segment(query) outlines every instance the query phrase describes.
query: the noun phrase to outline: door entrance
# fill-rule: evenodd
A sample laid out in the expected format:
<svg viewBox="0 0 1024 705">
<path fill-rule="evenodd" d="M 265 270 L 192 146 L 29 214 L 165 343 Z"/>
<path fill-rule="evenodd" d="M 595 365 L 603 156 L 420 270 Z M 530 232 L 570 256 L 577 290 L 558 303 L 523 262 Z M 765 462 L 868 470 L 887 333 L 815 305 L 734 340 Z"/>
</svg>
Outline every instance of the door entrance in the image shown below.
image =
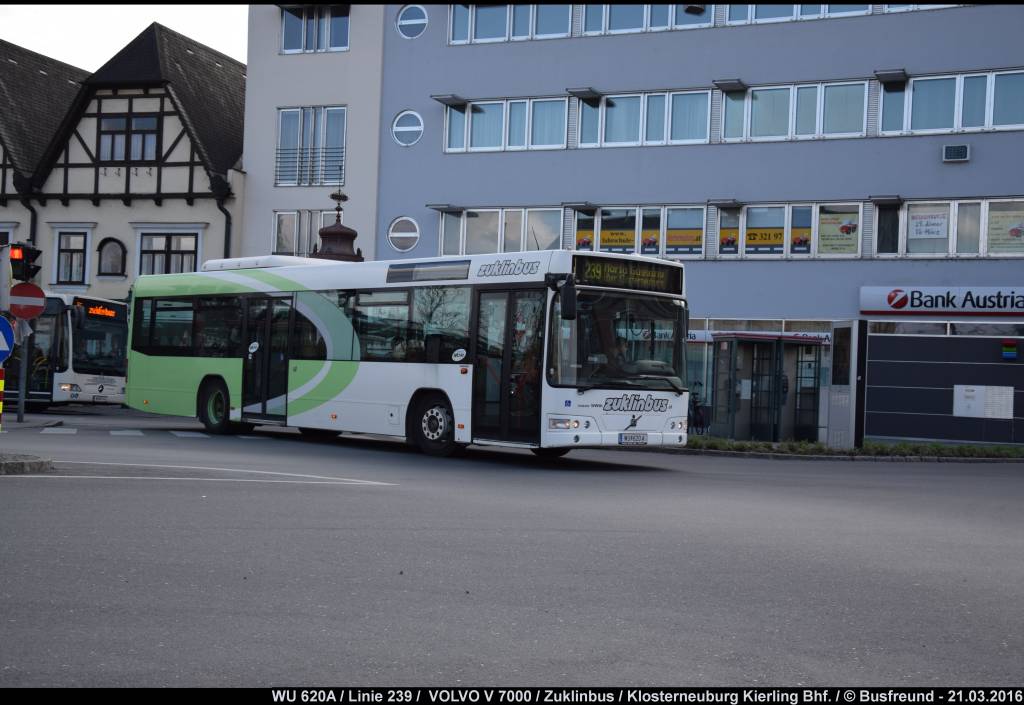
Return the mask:
<svg viewBox="0 0 1024 705">
<path fill-rule="evenodd" d="M 292 299 L 288 297 L 250 297 L 245 299 L 245 325 L 247 346 L 243 363 L 242 414 L 243 419 L 285 423 L 286 418 L 288 374 L 288 347 Z"/>
<path fill-rule="evenodd" d="M 546 300 L 546 289 L 531 290 L 479 291 L 477 305 L 476 354 L 473 385 L 473 438 L 539 444 L 540 436 L 540 408 L 542 377 L 544 308 Z"/>
</svg>

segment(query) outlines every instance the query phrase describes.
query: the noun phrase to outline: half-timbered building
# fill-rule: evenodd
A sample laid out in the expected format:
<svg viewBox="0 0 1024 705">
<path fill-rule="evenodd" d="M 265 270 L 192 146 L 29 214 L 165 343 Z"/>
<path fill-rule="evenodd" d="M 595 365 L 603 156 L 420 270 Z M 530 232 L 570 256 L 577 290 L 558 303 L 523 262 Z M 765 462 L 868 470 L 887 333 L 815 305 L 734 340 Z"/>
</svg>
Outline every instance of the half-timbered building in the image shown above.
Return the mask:
<svg viewBox="0 0 1024 705">
<path fill-rule="evenodd" d="M 126 298 L 132 281 L 140 274 L 171 273 L 196 270 L 207 259 L 231 256 L 238 228 L 242 185 L 241 160 L 245 81 L 245 65 L 154 22 L 94 74 L 78 77 L 76 91 L 63 105 L 62 118 L 30 170 L 11 183 L 18 195 L 0 206 L 0 223 L 20 221 L 15 238 L 32 235 L 43 253 L 39 283 L 52 291 L 81 292 L 109 298 Z M 23 94 L 17 102 L 35 100 Z M 9 71 L 0 63 L 0 75 Z"/>
</svg>

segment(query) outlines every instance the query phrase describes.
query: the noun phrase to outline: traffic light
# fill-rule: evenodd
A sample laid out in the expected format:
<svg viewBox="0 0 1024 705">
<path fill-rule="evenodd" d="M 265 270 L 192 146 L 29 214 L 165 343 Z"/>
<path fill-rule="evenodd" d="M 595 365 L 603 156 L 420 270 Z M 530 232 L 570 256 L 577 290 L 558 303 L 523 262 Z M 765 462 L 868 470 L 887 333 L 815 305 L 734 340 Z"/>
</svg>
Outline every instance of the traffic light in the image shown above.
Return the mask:
<svg viewBox="0 0 1024 705">
<path fill-rule="evenodd" d="M 13 280 L 27 281 L 31 281 L 42 268 L 38 265 L 33 264 L 42 254 L 41 250 L 26 244 L 12 244 L 10 247 L 10 261 Z"/>
</svg>

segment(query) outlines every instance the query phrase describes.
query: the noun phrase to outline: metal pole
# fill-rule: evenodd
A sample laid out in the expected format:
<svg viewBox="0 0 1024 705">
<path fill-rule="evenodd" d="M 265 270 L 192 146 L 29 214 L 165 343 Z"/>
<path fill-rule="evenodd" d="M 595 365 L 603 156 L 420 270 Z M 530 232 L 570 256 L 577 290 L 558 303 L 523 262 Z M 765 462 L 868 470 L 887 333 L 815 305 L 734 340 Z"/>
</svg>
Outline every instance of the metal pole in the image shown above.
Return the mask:
<svg viewBox="0 0 1024 705">
<path fill-rule="evenodd" d="M 33 330 L 28 337 L 24 339 L 19 360 L 19 390 L 17 420 L 21 424 L 24 420 L 25 406 L 28 393 L 28 377 L 27 373 L 29 365 L 29 356 L 34 350 L 34 325 Z"/>
<path fill-rule="evenodd" d="M 4 395 L 5 377 L 5 371 L 1 363 L 0 365 L 0 432 L 2 432 L 3 399 Z"/>
</svg>

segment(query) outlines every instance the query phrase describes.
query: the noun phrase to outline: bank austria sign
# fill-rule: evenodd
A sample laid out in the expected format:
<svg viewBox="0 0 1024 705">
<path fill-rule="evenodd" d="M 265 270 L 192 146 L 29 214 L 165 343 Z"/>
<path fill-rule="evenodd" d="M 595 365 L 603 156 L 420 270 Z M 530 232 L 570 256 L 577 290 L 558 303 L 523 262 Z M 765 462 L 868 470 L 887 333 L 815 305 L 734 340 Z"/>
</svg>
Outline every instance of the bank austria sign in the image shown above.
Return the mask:
<svg viewBox="0 0 1024 705">
<path fill-rule="evenodd" d="M 903 315 L 931 315 L 1000 316 L 1024 316 L 1024 287 L 954 287 L 875 286 L 860 288 L 860 314 Z"/>
</svg>

